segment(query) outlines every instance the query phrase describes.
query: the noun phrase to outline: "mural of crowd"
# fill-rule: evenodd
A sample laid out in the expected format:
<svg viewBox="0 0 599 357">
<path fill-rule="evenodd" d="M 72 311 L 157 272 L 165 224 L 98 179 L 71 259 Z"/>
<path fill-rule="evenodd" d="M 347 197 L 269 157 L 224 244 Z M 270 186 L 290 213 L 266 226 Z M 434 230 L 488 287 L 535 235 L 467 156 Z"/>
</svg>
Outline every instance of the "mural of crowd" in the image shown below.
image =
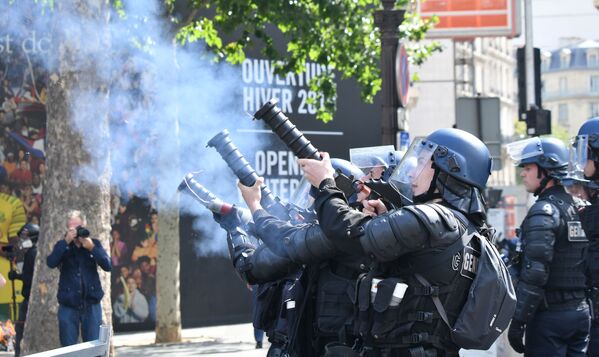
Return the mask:
<svg viewBox="0 0 599 357">
<path fill-rule="evenodd" d="M 12 46 L 11 51 L 0 52 L 0 192 L 19 199 L 23 205 L 27 222 L 39 224 L 43 197 L 42 183 L 46 170 L 44 155 L 46 115 L 45 111 L 47 74 L 34 55 L 16 46 Z M 141 191 L 130 186 L 114 185 L 111 196 L 112 226 L 110 247 L 113 267 L 111 295 L 115 328 L 153 328 L 156 316 L 156 296 L 157 218 L 152 190 L 155 186 L 148 182 L 143 198 L 136 195 Z M 117 144 L 140 136 L 135 133 L 134 113 L 139 105 L 146 105 L 146 99 L 137 93 L 138 74 L 130 62 L 121 68 L 116 68 L 114 74 L 118 79 L 111 90 L 112 111 L 110 115 L 111 133 Z M 135 161 L 127 151 L 113 156 L 115 166 L 119 168 L 115 173 L 121 182 L 134 182 L 125 179 L 135 168 Z M 9 309 L 10 293 L 0 295 L 0 316 Z M 137 186 L 142 185 L 141 181 L 134 181 Z M 8 271 L 0 271 L 6 276 Z"/>
</svg>

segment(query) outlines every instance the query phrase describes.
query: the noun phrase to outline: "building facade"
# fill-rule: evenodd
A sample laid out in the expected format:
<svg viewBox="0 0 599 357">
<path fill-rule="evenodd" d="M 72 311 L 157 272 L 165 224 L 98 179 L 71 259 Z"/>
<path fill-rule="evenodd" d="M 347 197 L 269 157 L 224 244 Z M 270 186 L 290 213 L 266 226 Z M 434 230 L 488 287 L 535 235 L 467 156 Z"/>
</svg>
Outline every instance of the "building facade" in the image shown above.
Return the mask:
<svg viewBox="0 0 599 357">
<path fill-rule="evenodd" d="M 456 99 L 462 97 L 473 97 L 478 95 L 484 97 L 497 97 L 500 101 L 500 125 L 503 142 L 511 142 L 514 135 L 514 124 L 518 117 L 516 68 L 515 51 L 511 40 L 504 37 L 495 37 L 491 38 L 477 38 L 472 41 L 455 42 L 450 40 L 442 40 L 443 52 L 434 54 L 422 67 L 412 69 L 419 74 L 420 80 L 413 85 L 416 96 L 410 104 L 408 129 L 412 137 L 425 135 L 437 128 L 454 126 L 456 122 Z M 501 170 L 494 170 L 489 183 L 490 186 L 509 186 L 515 184 L 515 169 L 507 157 L 505 151 L 501 151 Z"/>
<path fill-rule="evenodd" d="M 599 116 L 599 42 L 578 40 L 573 43 L 566 44 L 560 48 L 550 51 L 542 51 L 542 80 L 543 106 L 552 112 L 553 122 L 566 129 L 571 136 L 575 135 L 583 122 L 592 117 Z"/>
</svg>

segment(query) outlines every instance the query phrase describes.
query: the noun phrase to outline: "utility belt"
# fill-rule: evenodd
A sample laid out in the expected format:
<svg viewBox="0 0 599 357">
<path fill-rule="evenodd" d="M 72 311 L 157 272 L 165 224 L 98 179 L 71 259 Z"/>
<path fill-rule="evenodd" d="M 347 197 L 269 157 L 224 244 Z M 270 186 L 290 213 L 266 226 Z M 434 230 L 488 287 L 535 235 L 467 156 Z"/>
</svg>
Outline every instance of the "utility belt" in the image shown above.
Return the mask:
<svg viewBox="0 0 599 357">
<path fill-rule="evenodd" d="M 564 305 L 574 304 L 574 306 L 582 300 L 586 298 L 586 292 L 583 290 L 546 290 L 544 295 L 545 297 L 545 302 L 548 307 L 552 307 L 554 305 L 559 305 L 561 308 Z"/>
</svg>

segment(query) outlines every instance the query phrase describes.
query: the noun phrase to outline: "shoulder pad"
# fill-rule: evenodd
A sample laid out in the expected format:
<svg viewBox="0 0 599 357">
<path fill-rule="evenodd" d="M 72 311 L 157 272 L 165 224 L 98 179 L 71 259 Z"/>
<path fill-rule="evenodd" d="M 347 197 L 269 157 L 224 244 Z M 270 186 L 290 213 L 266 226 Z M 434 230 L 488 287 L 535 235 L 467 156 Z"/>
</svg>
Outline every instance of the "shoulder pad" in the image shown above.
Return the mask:
<svg viewBox="0 0 599 357">
<path fill-rule="evenodd" d="M 537 201 L 529 210 L 522 224 L 523 231 L 529 232 L 535 230 L 552 230 L 560 226 L 560 215 L 559 210 L 555 205 L 548 201 L 543 200 L 541 201 Z"/>
<path fill-rule="evenodd" d="M 439 236 L 441 232 L 445 232 L 449 231 L 453 232 L 458 230 L 459 224 L 457 219 L 452 211 L 442 205 L 434 204 L 421 204 L 419 205 L 407 206 L 403 208 L 414 214 L 421 223 L 425 226 L 432 236 Z"/>
<path fill-rule="evenodd" d="M 528 213 L 528 216 L 537 215 L 541 215 L 554 216 L 558 211 L 557 207 L 555 207 L 551 202 L 544 200 L 540 200 L 542 201 L 537 201 L 530 209 Z"/>
</svg>

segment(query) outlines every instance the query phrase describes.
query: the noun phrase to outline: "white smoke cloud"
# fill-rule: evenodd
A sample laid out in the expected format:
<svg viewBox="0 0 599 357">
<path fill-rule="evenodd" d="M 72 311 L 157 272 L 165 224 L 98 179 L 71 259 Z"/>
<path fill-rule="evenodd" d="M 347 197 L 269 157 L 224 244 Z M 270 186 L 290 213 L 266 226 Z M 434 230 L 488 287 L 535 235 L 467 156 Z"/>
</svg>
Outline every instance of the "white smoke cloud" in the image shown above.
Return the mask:
<svg viewBox="0 0 599 357">
<path fill-rule="evenodd" d="M 75 168 L 79 177 L 92 182 L 98 179 L 94 173 L 106 163 L 106 152 L 110 151 L 113 184 L 119 187 L 122 196 L 133 194 L 160 202 L 168 202 L 174 195 L 185 173 L 202 170 L 201 183 L 225 200 L 237 203 L 239 198 L 235 183 L 236 179 L 215 150 L 204 146 L 207 141 L 223 129 L 256 128 L 259 124 L 252 122 L 240 108 L 241 78 L 240 68 L 224 63 L 214 64 L 212 55 L 201 44 L 183 47 L 173 45 L 172 27 L 158 1 L 125 1 L 125 19 L 112 14 L 108 26 L 100 19 L 93 21 L 80 18 L 72 11 L 57 2 L 53 10 L 45 9 L 42 16 L 40 5 L 27 0 L 0 5 L 6 33 L 15 38 L 34 33 L 37 39 L 43 38 L 41 49 L 54 46 L 61 36 L 69 36 L 69 41 L 78 41 L 82 51 L 73 54 L 73 71 L 86 69 L 77 67 L 78 59 L 95 58 L 97 76 L 109 83 L 110 98 L 109 102 L 111 138 L 109 144 L 96 139 L 98 122 L 91 119 L 95 115 L 101 115 L 105 103 L 98 103 L 98 93 L 83 92 L 75 93 L 71 108 L 76 125 L 96 166 Z M 192 199 L 180 199 L 182 212 L 198 215 L 195 226 L 205 233 L 197 247 L 198 254 L 226 254 L 225 232 L 211 219 L 211 214 Z M 238 135 L 232 130 L 231 138 L 246 154 L 268 144 L 260 141 L 250 134 Z M 180 168 L 164 175 L 161 160 L 179 156 Z M 52 51 L 46 51 L 47 56 L 40 56 L 47 71 L 51 73 L 56 67 Z M 51 30 L 51 16 L 60 18 L 60 29 Z M 60 35 L 51 39 L 51 45 L 45 42 L 50 35 Z M 178 123 L 178 129 L 173 131 L 173 123 Z M 179 154 L 175 143 L 176 139 L 179 143 Z M 156 190 L 157 198 L 151 195 Z"/>
</svg>

